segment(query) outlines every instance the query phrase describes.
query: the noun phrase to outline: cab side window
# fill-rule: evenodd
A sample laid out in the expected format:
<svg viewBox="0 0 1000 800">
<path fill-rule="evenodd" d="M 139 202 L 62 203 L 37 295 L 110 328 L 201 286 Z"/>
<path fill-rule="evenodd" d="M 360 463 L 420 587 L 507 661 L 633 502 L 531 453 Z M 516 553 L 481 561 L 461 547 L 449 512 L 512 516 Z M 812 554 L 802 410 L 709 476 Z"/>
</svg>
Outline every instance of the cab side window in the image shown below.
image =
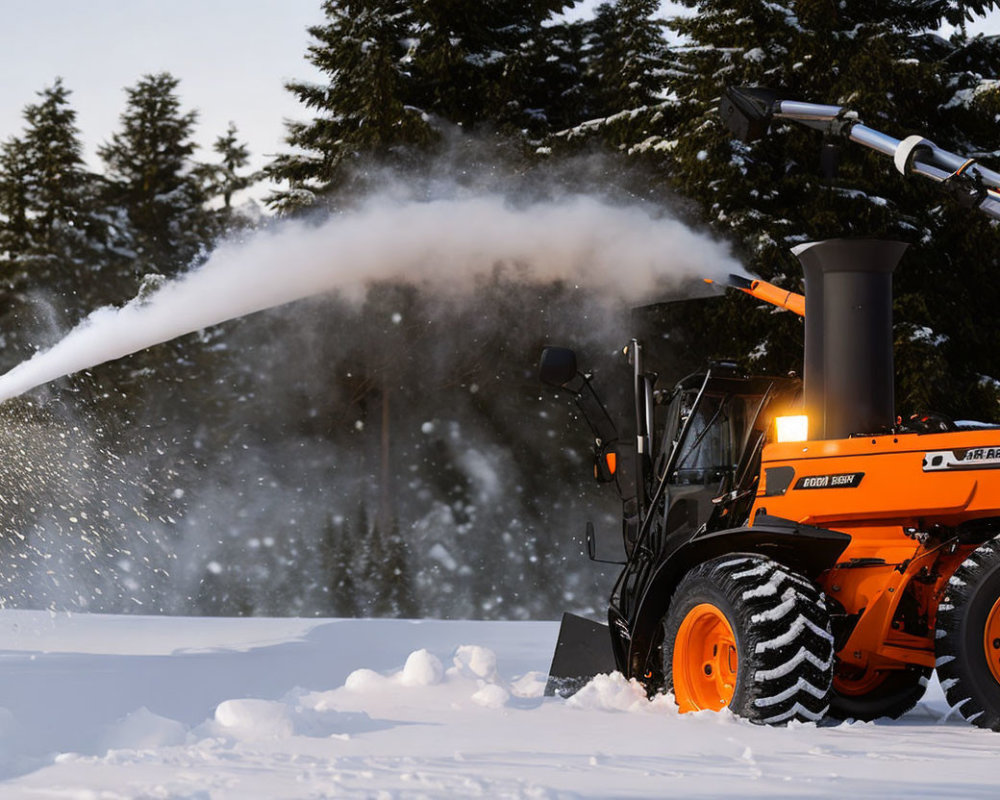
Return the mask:
<svg viewBox="0 0 1000 800">
<path fill-rule="evenodd" d="M 690 416 L 690 423 L 684 435 L 675 468 L 670 477 L 670 483 L 677 485 L 706 485 L 717 484 L 733 467 L 733 434 L 727 400 L 724 396 L 705 395 L 696 409 L 682 409 L 682 419 Z"/>
</svg>

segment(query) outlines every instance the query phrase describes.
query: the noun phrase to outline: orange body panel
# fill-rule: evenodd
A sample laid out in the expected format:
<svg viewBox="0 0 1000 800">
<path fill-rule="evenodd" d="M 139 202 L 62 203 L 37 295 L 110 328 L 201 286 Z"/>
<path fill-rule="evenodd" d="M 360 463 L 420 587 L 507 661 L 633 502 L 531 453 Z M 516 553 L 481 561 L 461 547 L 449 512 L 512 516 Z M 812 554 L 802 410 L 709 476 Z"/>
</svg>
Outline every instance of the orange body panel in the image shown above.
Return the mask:
<svg viewBox="0 0 1000 800">
<path fill-rule="evenodd" d="M 753 514 L 763 507 L 767 513 L 809 524 L 840 529 L 842 523 L 875 523 L 879 527 L 892 521 L 903 527 L 937 523 L 952 525 L 972 519 L 1000 515 L 1000 429 L 919 435 L 911 433 L 846 439 L 767 444 L 763 452 L 762 475 Z M 777 467 L 791 467 L 795 476 L 785 493 L 768 495 L 768 471 Z M 837 476 L 863 475 L 856 487 L 835 483 Z M 803 478 L 816 478 L 812 486 L 794 487 Z M 829 486 L 821 486 L 823 476 L 832 478 Z"/>
<path fill-rule="evenodd" d="M 937 605 L 952 573 L 976 545 L 958 543 L 953 536 L 939 536 L 935 533 L 977 519 L 1000 518 L 1000 429 L 986 429 L 918 435 L 913 433 L 831 440 L 768 444 L 763 450 L 761 480 L 750 519 L 761 513 L 848 533 L 852 539 L 835 566 L 824 573 L 819 581 L 828 597 L 855 621 L 848 640 L 839 647 L 838 688 L 845 693 L 868 691 L 886 671 L 911 665 L 934 667 L 934 627 Z"/>
</svg>

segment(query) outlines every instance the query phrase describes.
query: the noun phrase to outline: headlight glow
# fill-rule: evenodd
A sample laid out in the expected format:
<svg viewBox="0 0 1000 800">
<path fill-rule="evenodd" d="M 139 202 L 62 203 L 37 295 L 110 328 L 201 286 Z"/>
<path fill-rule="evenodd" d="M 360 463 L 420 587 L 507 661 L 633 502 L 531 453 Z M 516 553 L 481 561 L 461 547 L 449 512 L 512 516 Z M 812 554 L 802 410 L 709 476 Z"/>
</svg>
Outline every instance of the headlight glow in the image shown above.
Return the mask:
<svg viewBox="0 0 1000 800">
<path fill-rule="evenodd" d="M 808 437 L 808 417 L 805 415 L 795 415 L 793 416 L 780 416 L 775 418 L 776 428 L 776 438 L 778 442 L 791 442 L 806 441 Z"/>
</svg>

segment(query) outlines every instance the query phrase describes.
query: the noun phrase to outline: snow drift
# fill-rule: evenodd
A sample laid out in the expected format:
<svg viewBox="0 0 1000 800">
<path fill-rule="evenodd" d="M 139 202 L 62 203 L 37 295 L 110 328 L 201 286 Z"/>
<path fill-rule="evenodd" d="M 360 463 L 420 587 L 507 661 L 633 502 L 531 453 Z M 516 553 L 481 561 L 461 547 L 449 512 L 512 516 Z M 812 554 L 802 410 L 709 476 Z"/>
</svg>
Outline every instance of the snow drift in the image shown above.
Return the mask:
<svg viewBox="0 0 1000 800">
<path fill-rule="evenodd" d="M 1000 786 L 995 767 L 998 737 L 951 716 L 936 682 L 918 707 L 897 722 L 757 727 L 724 712 L 678 715 L 669 696 L 647 700 L 640 688 L 617 675 L 599 677 L 570 701 L 540 696 L 558 624 L 547 622 L 465 622 L 366 620 L 233 619 L 59 615 L 27 611 L 1 611 L 0 626 L 0 791 L 4 798 L 160 798 L 210 800 L 357 797 L 416 798 L 489 797 L 527 798 L 682 797 L 996 797 Z"/>
</svg>

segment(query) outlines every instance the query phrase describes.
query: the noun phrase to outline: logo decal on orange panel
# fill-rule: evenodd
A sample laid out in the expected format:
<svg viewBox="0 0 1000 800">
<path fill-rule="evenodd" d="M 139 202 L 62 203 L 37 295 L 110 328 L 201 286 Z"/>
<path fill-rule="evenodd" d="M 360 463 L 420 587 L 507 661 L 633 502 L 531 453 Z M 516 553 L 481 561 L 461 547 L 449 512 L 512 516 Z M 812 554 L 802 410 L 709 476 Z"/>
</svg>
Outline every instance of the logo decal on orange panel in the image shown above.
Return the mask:
<svg viewBox="0 0 1000 800">
<path fill-rule="evenodd" d="M 974 447 L 951 450 L 933 451 L 926 452 L 923 459 L 923 472 L 933 471 L 982 469 L 1000 469 L 1000 447 Z"/>
<path fill-rule="evenodd" d="M 808 489 L 851 488 L 858 487 L 866 473 L 860 472 L 833 474 L 800 477 L 793 488 L 797 490 Z"/>
</svg>

